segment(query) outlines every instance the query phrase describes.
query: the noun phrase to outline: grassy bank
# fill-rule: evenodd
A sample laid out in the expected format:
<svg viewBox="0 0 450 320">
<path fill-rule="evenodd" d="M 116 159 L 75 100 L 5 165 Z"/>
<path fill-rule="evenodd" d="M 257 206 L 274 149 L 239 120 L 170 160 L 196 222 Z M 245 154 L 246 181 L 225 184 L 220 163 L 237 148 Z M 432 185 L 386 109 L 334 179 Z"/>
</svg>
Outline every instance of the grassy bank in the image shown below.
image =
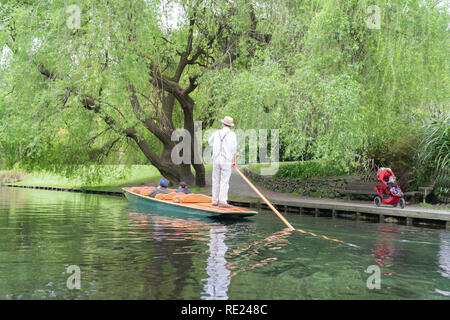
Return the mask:
<svg viewBox="0 0 450 320">
<path fill-rule="evenodd" d="M 21 177 L 21 181 L 15 182 L 9 184 L 33 186 L 42 186 L 66 188 L 72 188 L 90 190 L 95 190 L 120 192 L 122 187 L 146 185 L 157 185 L 160 178 L 162 177 L 157 169 L 150 165 L 134 165 L 130 167 L 125 167 L 121 165 L 116 165 L 114 166 L 110 166 L 109 174 L 103 177 L 103 179 L 100 183 L 88 184 L 84 183 L 80 178 L 74 177 L 68 178 L 56 174 L 45 172 L 35 172 L 27 174 L 24 173 Z M 195 192 L 200 192 L 204 189 L 202 188 L 195 187 L 190 189 Z M 3 171 L 3 177 L 10 175 L 9 171 Z M 207 172 L 210 172 L 210 167 L 206 167 Z"/>
<path fill-rule="evenodd" d="M 0 170 L 0 184 L 5 183 L 12 183 L 23 180 L 27 174 L 23 171 L 14 169 L 15 170 Z"/>
<path fill-rule="evenodd" d="M 67 188 L 75 188 L 91 190 L 116 191 L 120 191 L 121 187 L 138 185 L 153 184 L 160 179 L 160 174 L 153 166 L 135 165 L 125 169 L 123 166 L 111 166 L 110 174 L 103 177 L 103 179 L 100 183 L 94 184 L 86 184 L 80 178 L 74 177 L 69 178 L 52 173 L 44 172 L 33 172 L 28 174 L 20 181 L 11 184 L 33 186 L 43 186 Z"/>
</svg>

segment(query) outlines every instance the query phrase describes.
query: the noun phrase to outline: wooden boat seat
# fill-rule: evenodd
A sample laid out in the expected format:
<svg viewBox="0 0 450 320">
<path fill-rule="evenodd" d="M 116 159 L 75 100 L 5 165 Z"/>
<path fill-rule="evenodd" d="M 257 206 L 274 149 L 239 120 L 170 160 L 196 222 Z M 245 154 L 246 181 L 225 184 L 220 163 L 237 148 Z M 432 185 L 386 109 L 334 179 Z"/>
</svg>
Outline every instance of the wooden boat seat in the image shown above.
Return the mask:
<svg viewBox="0 0 450 320">
<path fill-rule="evenodd" d="M 211 203 L 212 201 L 212 197 L 201 194 L 179 194 L 173 198 L 173 201 L 179 203 Z"/>
<path fill-rule="evenodd" d="M 166 194 L 158 194 L 154 197 L 157 199 L 162 200 L 173 200 L 174 197 L 178 195 L 179 195 L 179 193 L 173 192 L 172 193 Z"/>
<path fill-rule="evenodd" d="M 135 193 L 147 196 L 155 187 L 135 187 L 131 188 L 131 191 Z"/>
</svg>

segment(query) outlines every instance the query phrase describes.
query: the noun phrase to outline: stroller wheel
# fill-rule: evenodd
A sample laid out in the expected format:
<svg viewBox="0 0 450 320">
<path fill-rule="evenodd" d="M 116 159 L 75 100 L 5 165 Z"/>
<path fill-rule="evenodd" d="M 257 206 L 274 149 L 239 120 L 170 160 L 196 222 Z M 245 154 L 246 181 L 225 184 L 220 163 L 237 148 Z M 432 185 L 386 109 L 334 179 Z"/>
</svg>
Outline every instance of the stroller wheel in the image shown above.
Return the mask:
<svg viewBox="0 0 450 320">
<path fill-rule="evenodd" d="M 406 204 L 406 202 L 404 198 L 403 197 L 401 198 L 399 204 L 400 202 L 400 206 L 402 209 L 405 208 Z"/>
<path fill-rule="evenodd" d="M 380 196 L 376 196 L 374 199 L 374 204 L 378 207 L 380 207 L 382 202 L 382 200 Z"/>
</svg>

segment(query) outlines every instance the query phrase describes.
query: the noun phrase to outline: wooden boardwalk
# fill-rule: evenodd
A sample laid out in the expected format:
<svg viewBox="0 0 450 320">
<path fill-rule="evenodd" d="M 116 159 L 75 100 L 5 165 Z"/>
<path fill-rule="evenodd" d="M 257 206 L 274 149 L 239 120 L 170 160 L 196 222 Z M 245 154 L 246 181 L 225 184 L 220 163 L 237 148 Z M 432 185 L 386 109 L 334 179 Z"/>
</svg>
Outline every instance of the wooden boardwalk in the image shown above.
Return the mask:
<svg viewBox="0 0 450 320">
<path fill-rule="evenodd" d="M 450 229 L 450 210 L 434 210 L 421 207 L 416 204 L 412 205 L 407 203 L 406 209 L 396 208 L 389 206 L 376 207 L 372 201 L 348 201 L 341 199 L 328 199 L 297 196 L 290 194 L 279 193 L 266 189 L 262 186 L 257 186 L 267 199 L 281 212 L 292 212 L 317 216 L 339 217 L 348 219 L 377 221 L 380 222 L 392 222 L 420 226 L 430 226 Z M 253 198 L 248 201 L 235 201 L 236 205 L 242 206 L 246 202 L 251 206 L 260 207 L 264 209 L 269 209 L 257 196 L 253 190 L 233 171 L 230 181 L 230 192 L 241 197 Z M 211 183 L 209 174 L 207 177 L 207 186 L 210 187 Z"/>
<path fill-rule="evenodd" d="M 81 193 L 98 194 L 110 195 L 119 196 L 124 196 L 122 192 L 109 191 L 95 190 L 82 189 L 72 188 L 63 188 L 59 187 L 43 186 L 28 186 L 22 185 L 6 184 L 3 186 L 10 187 L 22 188 L 39 189 L 45 190 L 60 191 L 64 191 Z"/>
<path fill-rule="evenodd" d="M 417 206 L 408 206 L 404 209 L 387 206 L 376 207 L 373 203 L 369 202 L 362 203 L 356 202 L 346 202 L 334 201 L 331 199 L 316 199 L 318 200 L 301 199 L 293 201 L 279 200 L 267 199 L 281 212 L 285 213 L 290 212 L 318 216 L 339 217 L 357 220 L 368 220 L 382 222 L 391 222 L 400 223 L 408 225 L 427 226 L 433 226 L 445 228 L 450 230 L 450 211 L 444 210 L 437 210 L 421 208 Z M 252 207 L 269 210 L 268 206 L 261 202 L 256 198 L 254 202 L 246 201 L 230 201 L 230 203 L 242 206 L 246 204 Z"/>
</svg>

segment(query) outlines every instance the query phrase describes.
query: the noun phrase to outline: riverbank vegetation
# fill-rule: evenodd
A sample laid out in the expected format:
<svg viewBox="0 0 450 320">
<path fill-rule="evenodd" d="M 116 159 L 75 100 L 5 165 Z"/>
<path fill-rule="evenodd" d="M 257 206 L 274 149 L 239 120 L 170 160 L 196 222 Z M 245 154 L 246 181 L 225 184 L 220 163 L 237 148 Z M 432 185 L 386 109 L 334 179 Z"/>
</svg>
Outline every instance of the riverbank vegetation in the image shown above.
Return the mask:
<svg viewBox="0 0 450 320">
<path fill-rule="evenodd" d="M 170 161 L 171 150 L 178 141 L 172 141 L 171 134 L 179 127 L 193 133 L 196 120 L 201 121 L 201 129 L 218 128 L 223 115 L 231 115 L 240 129 L 279 129 L 280 161 L 300 161 L 300 167 L 280 167 L 279 175 L 293 175 L 308 172 L 307 177 L 329 170 L 347 174 L 371 170 L 379 166 L 389 166 L 409 184 L 417 186 L 427 180 L 437 180 L 442 197 L 448 196 L 448 183 L 438 177 L 448 177 L 449 159 L 449 69 L 448 40 L 449 4 L 445 1 L 400 0 L 396 1 L 315 0 L 201 1 L 81 1 L 72 12 L 65 1 L 41 1 L 39 5 L 23 1 L 6 1 L 0 7 L 0 39 L 4 45 L 0 65 L 0 157 L 4 168 L 19 166 L 28 172 L 44 170 L 65 176 L 100 178 L 107 173 L 100 164 L 150 164 L 173 183 L 183 180 L 201 187 L 205 184 L 205 168 L 203 164 L 177 165 Z M 194 159 L 199 150 L 192 142 L 190 158 Z M 95 173 L 85 175 L 83 167 L 95 168 Z M 306 168 L 311 163 L 321 163 L 320 168 Z"/>
<path fill-rule="evenodd" d="M 115 191 L 120 192 L 122 187 L 146 184 L 156 185 L 161 177 L 159 172 L 155 167 L 148 165 L 134 165 L 130 166 L 118 165 L 106 165 L 101 168 L 94 168 L 86 169 L 83 174 L 75 177 L 71 176 L 63 176 L 55 173 L 45 172 L 32 172 L 28 174 L 23 173 L 17 181 L 3 181 L 6 182 L 11 182 L 14 184 L 30 186 L 44 186 L 64 188 L 76 188 L 89 190 Z M 101 180 L 91 179 L 83 175 L 89 175 L 90 172 L 104 172 Z M 7 175 L 12 175 L 9 171 Z"/>
<path fill-rule="evenodd" d="M 348 173 L 337 165 L 330 164 L 322 161 L 312 160 L 307 161 L 288 163 L 281 163 L 277 171 L 274 176 L 277 178 L 298 178 L 305 179 L 326 177 L 333 176 L 340 176 L 345 175 Z"/>
<path fill-rule="evenodd" d="M 145 185 L 157 185 L 162 176 L 156 168 L 150 165 L 102 165 L 100 169 L 93 166 L 90 168 L 84 168 L 83 175 L 79 175 L 75 177 L 71 175 L 67 176 L 63 176 L 55 173 L 39 171 L 28 173 L 17 169 L 0 171 L 0 184 L 12 184 L 28 186 L 36 186 L 62 188 L 72 188 L 76 189 L 105 191 L 122 192 L 121 188 L 125 187 Z M 95 174 L 99 172 L 103 172 L 100 179 L 88 178 L 89 174 Z M 194 192 L 199 192 L 205 190 L 197 186 L 193 186 L 189 188 Z M 206 173 L 211 173 L 211 166 L 206 166 Z"/>
<path fill-rule="evenodd" d="M 10 170 L 0 170 L 0 185 L 4 183 L 14 183 L 20 181 L 22 181 L 26 176 L 26 172 L 17 169 L 14 169 Z"/>
</svg>

